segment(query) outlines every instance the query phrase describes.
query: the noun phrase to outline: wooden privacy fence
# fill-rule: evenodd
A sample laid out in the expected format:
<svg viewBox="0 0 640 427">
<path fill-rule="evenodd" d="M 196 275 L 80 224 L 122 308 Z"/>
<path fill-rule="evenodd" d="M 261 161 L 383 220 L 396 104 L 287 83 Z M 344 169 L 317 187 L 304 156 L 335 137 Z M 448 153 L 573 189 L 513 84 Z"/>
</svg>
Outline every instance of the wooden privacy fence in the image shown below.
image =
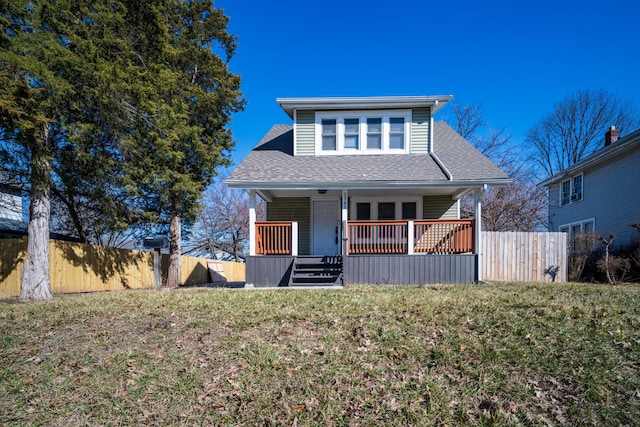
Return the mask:
<svg viewBox="0 0 640 427">
<path fill-rule="evenodd" d="M 481 253 L 482 265 L 482 280 L 552 282 L 555 274 L 555 282 L 567 282 L 567 233 L 549 232 L 492 232 L 484 231 L 482 235 Z"/>
<path fill-rule="evenodd" d="M 50 279 L 52 293 L 88 292 L 125 289 L 144 289 L 153 288 L 154 281 L 153 262 L 153 253 L 143 251 L 119 249 L 52 240 L 49 242 L 50 256 Z M 18 296 L 20 291 L 20 276 L 28 241 L 24 239 L 0 239 L 0 297 Z M 181 278 L 184 285 L 196 285 L 212 282 L 206 259 L 186 256 L 181 256 Z M 227 281 L 232 282 L 245 280 L 245 269 L 243 264 L 221 261 Z M 168 255 L 163 255 L 162 268 L 164 277 L 168 264 Z"/>
</svg>

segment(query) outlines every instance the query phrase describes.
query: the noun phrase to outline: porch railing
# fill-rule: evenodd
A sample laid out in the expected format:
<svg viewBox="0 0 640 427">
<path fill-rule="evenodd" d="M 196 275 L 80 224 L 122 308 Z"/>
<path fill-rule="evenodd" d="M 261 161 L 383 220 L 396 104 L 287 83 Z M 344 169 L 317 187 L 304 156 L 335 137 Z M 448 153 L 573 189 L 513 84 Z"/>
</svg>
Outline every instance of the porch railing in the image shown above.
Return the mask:
<svg viewBox="0 0 640 427">
<path fill-rule="evenodd" d="M 463 253 L 470 253 L 474 251 L 474 220 L 468 219 L 459 220 L 371 221 L 348 221 L 347 230 L 347 254 L 405 254 L 428 253 L 440 254 Z M 297 241 L 298 231 L 296 222 L 268 222 L 255 222 L 255 255 L 298 255 Z"/>
<path fill-rule="evenodd" d="M 407 253 L 407 221 L 348 221 L 348 252 L 351 254 L 382 254 Z"/>
<path fill-rule="evenodd" d="M 292 240 L 293 232 L 292 222 L 255 222 L 256 232 L 256 255 L 283 255 L 292 254 Z"/>
<path fill-rule="evenodd" d="M 474 220 L 427 220 L 405 221 L 348 221 L 348 254 L 354 254 L 433 253 L 461 253 L 474 252 Z"/>
<path fill-rule="evenodd" d="M 419 253 L 465 253 L 474 251 L 474 220 L 469 219 L 465 220 L 442 220 L 414 221 L 414 252 Z"/>
</svg>

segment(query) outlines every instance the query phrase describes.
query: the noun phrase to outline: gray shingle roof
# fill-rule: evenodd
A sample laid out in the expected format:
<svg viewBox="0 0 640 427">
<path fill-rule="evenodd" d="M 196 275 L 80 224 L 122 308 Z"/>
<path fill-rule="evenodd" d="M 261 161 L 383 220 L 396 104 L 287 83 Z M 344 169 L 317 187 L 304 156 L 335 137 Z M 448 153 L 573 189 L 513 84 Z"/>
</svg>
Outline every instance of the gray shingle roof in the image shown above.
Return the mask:
<svg viewBox="0 0 640 427">
<path fill-rule="evenodd" d="M 275 125 L 231 174 L 227 180 L 228 184 L 239 187 L 245 184 L 258 182 L 271 185 L 289 182 L 300 184 L 307 183 L 326 183 L 327 185 L 345 183 L 415 183 L 415 182 L 446 185 L 452 183 L 432 156 L 424 154 L 345 155 L 325 156 L 293 156 L 293 127 L 289 125 Z M 505 174 L 444 122 L 434 123 L 435 153 L 452 176 L 452 181 L 484 181 L 509 180 Z"/>
</svg>

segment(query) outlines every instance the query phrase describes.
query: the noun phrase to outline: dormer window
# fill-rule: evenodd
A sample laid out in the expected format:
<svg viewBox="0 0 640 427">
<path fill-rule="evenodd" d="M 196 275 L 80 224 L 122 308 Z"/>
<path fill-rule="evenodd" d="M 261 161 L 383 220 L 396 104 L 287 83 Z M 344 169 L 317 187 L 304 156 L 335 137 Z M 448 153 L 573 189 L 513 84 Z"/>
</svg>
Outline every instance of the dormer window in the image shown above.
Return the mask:
<svg viewBox="0 0 640 427">
<path fill-rule="evenodd" d="M 359 154 L 408 153 L 410 133 L 411 111 L 405 110 L 382 111 L 371 111 L 316 112 L 316 154 L 320 155 L 343 154 Z"/>
<path fill-rule="evenodd" d="M 405 143 L 404 132 L 405 122 L 404 118 L 400 117 L 390 117 L 390 122 L 389 143 L 390 149 L 404 149 Z"/>
<path fill-rule="evenodd" d="M 382 118 L 367 118 L 367 150 L 382 150 Z"/>
<path fill-rule="evenodd" d="M 345 149 L 359 149 L 359 138 L 360 130 L 359 119 L 355 118 L 356 119 L 344 119 L 344 145 Z"/>
<path fill-rule="evenodd" d="M 336 119 L 327 119 L 322 121 L 322 151 L 335 151 L 337 148 L 337 132 Z"/>
</svg>

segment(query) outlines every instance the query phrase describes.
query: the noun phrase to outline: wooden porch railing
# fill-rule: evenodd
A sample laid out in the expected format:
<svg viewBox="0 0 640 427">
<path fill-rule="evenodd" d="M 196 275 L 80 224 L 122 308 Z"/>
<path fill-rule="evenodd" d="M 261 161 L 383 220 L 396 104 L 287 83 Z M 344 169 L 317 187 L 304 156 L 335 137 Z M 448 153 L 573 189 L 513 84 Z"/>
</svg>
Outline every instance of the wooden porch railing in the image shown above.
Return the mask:
<svg viewBox="0 0 640 427">
<path fill-rule="evenodd" d="M 286 255 L 292 253 L 292 222 L 255 222 L 256 232 L 256 255 Z"/>
<path fill-rule="evenodd" d="M 461 253 L 474 252 L 474 220 L 413 220 L 413 233 L 408 232 L 409 221 L 348 221 L 348 254 L 382 254 L 405 253 Z M 408 245 L 409 236 L 413 238 L 411 252 Z"/>
<path fill-rule="evenodd" d="M 407 253 L 407 221 L 348 221 L 348 252 L 351 254 L 382 254 Z"/>
<path fill-rule="evenodd" d="M 474 220 L 468 219 L 459 220 L 371 221 L 349 221 L 347 228 L 347 254 L 397 254 L 430 253 L 442 254 L 461 253 L 469 253 L 474 251 Z M 255 222 L 256 255 L 297 255 L 297 245 L 295 249 L 293 240 L 297 238 L 297 224 L 295 228 L 292 222 Z M 414 225 L 410 231 L 409 224 Z"/>
<path fill-rule="evenodd" d="M 460 220 L 420 220 L 414 221 L 414 253 L 465 253 L 474 251 L 474 220 L 468 219 L 462 219 Z"/>
</svg>

